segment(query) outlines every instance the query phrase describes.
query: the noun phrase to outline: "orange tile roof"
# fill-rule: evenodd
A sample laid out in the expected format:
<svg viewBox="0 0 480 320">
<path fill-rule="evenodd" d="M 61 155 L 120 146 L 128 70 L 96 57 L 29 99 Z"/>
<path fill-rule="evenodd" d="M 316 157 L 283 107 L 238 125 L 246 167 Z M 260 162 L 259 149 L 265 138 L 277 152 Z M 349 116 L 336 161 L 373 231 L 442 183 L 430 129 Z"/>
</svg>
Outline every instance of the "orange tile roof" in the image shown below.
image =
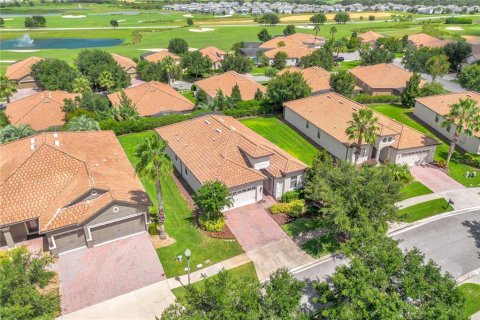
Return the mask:
<svg viewBox="0 0 480 320">
<path fill-rule="evenodd" d="M 277 75 L 281 75 L 287 72 L 300 72 L 307 83 L 311 88 L 313 92 L 324 91 L 330 89 L 330 73 L 326 70 L 320 67 L 312 67 L 303 69 L 296 67 L 292 67 L 281 70 Z"/>
<path fill-rule="evenodd" d="M 213 46 L 209 46 L 205 48 L 199 50 L 203 56 L 205 56 L 209 58 L 213 63 L 220 62 L 225 54 L 226 54 L 224 51 L 216 47 Z"/>
<path fill-rule="evenodd" d="M 30 125 L 35 130 L 42 130 L 51 127 L 64 125 L 64 117 L 65 115 L 62 109 L 64 105 L 64 99 L 73 99 L 78 95 L 62 91 L 43 91 L 8 104 L 6 110 L 6 114 L 12 124 L 23 124 Z"/>
<path fill-rule="evenodd" d="M 111 53 L 112 56 L 115 61 L 125 70 L 131 69 L 131 68 L 135 69 L 137 65 L 133 60 L 127 57 L 123 56 L 113 53 Z"/>
<path fill-rule="evenodd" d="M 46 132 L 16 141 L 0 145 L 0 216 L 0 225 L 16 223 L 30 219 L 39 218 L 41 232 L 81 223 L 106 205 L 115 201 L 148 205 L 150 201 L 115 135 L 112 131 L 83 132 Z M 94 199 L 74 203 L 78 198 L 89 193 L 93 189 L 106 191 Z"/>
<path fill-rule="evenodd" d="M 358 37 L 362 43 L 374 43 L 379 39 L 385 37 L 381 34 L 373 31 L 368 31 L 366 32 L 358 35 Z"/>
<path fill-rule="evenodd" d="M 466 35 L 461 36 L 469 43 L 473 45 L 476 44 L 480 44 L 480 36 L 474 36 Z"/>
<path fill-rule="evenodd" d="M 352 114 L 361 109 L 366 107 L 337 93 L 327 93 L 319 95 L 284 103 L 285 107 L 290 109 L 322 130 L 337 140 L 344 144 L 349 145 L 352 143 L 345 132 L 349 125 L 348 123 L 352 118 Z M 373 114 L 377 118 L 378 136 L 393 135 L 398 135 L 392 147 L 398 149 L 404 149 L 428 146 L 439 144 L 436 140 L 432 139 L 416 130 L 376 112 Z"/>
<path fill-rule="evenodd" d="M 266 87 L 249 78 L 234 71 L 229 71 L 222 74 L 203 79 L 195 82 L 195 85 L 202 90 L 206 92 L 209 96 L 214 97 L 216 96 L 218 90 L 222 90 L 225 95 L 230 96 L 233 88 L 237 84 L 240 90 L 241 94 L 243 100 L 250 100 L 254 99 L 257 88 L 264 93 L 266 92 Z"/>
<path fill-rule="evenodd" d="M 413 74 L 393 64 L 388 64 L 383 63 L 379 64 L 366 66 L 357 66 L 349 71 L 358 79 L 373 89 L 393 89 L 404 88 L 407 82 Z"/>
<path fill-rule="evenodd" d="M 276 177 L 280 177 L 286 174 L 304 170 L 306 165 L 256 133 L 232 117 L 216 115 L 207 115 L 156 129 L 161 138 L 167 141 L 169 146 L 182 161 L 192 174 L 202 183 L 212 180 L 218 180 L 223 182 L 230 188 L 261 181 L 267 178 L 261 171 L 252 168 L 245 156 L 256 157 L 270 156 L 270 166 L 264 169 L 270 174 Z"/>
<path fill-rule="evenodd" d="M 265 42 L 260 45 L 260 48 L 269 49 L 278 47 L 278 43 L 284 41 L 285 45 L 302 46 L 313 46 L 313 44 L 318 45 L 324 43 L 324 38 L 316 36 L 316 40 L 314 35 L 302 33 L 297 33 L 287 36 L 279 36 Z"/>
<path fill-rule="evenodd" d="M 150 54 L 143 55 L 143 59 L 150 62 L 158 62 L 162 61 L 168 56 L 172 57 L 172 58 L 175 62 L 179 62 L 180 61 L 180 57 L 166 50 L 162 50 L 164 51 L 155 52 Z"/>
<path fill-rule="evenodd" d="M 27 76 L 30 75 L 31 71 L 31 67 L 36 63 L 45 59 L 33 56 L 28 58 L 27 58 L 12 64 L 8 66 L 5 73 L 6 75 L 9 79 L 18 81 Z"/>
<path fill-rule="evenodd" d="M 124 89 L 125 93 L 132 101 L 141 116 L 149 116 L 171 112 L 182 112 L 189 111 L 194 109 L 194 104 L 170 86 L 156 81 L 152 81 Z M 112 105 L 117 105 L 120 100 L 120 92 L 116 92 L 108 95 L 109 100 L 111 101 Z"/>
<path fill-rule="evenodd" d="M 303 57 L 312 53 L 315 49 L 296 44 L 292 45 L 293 44 L 288 44 L 285 46 L 279 47 L 264 52 L 266 57 L 270 58 L 268 59 L 273 59 L 278 52 L 284 52 L 287 54 L 288 58 L 295 59 L 299 59 Z"/>
<path fill-rule="evenodd" d="M 424 97 L 417 98 L 416 101 L 420 103 L 429 109 L 442 116 L 443 116 L 449 113 L 452 105 L 459 102 L 460 99 L 465 99 L 469 98 L 477 101 L 477 104 L 480 108 L 480 94 L 475 92 L 469 91 L 457 93 L 451 93 L 439 95 Z"/>
<path fill-rule="evenodd" d="M 417 34 L 408 36 L 408 40 L 416 47 L 426 47 L 435 48 L 442 47 L 451 42 L 452 41 L 446 40 L 442 40 L 431 36 L 427 34 L 419 33 L 421 34 Z"/>
</svg>

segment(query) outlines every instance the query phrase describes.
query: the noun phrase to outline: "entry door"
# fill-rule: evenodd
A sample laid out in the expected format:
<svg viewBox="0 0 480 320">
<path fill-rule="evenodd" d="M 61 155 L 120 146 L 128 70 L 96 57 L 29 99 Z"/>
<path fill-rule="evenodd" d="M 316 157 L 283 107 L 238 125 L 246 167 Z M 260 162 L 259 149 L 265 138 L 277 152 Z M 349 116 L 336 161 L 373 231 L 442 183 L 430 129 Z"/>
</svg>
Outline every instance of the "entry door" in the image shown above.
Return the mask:
<svg viewBox="0 0 480 320">
<path fill-rule="evenodd" d="M 31 220 L 26 222 L 26 226 L 28 231 L 29 236 L 31 234 L 38 233 L 39 231 L 38 224 L 37 220 Z"/>
</svg>

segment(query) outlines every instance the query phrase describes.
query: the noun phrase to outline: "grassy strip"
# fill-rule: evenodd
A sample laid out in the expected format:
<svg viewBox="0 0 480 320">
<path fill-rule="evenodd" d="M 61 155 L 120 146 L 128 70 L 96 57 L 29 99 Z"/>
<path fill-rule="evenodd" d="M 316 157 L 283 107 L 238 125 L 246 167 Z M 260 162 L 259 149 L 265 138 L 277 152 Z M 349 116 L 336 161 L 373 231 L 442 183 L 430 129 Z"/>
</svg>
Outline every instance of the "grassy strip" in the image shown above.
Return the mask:
<svg viewBox="0 0 480 320">
<path fill-rule="evenodd" d="M 399 220 L 407 222 L 413 222 L 446 212 L 453 211 L 453 209 L 448 203 L 445 199 L 441 198 L 421 203 L 399 210 L 398 212 Z"/>
<path fill-rule="evenodd" d="M 464 315 L 468 318 L 474 314 L 480 311 L 480 284 L 466 283 L 459 286 L 460 291 L 466 300 Z"/>
<path fill-rule="evenodd" d="M 432 193 L 432 191 L 427 187 L 421 183 L 417 181 L 413 181 L 413 182 L 402 188 L 400 193 L 401 197 L 401 200 L 409 199 L 410 198 L 423 195 Z"/>
<path fill-rule="evenodd" d="M 319 258 L 327 254 L 337 251 L 340 247 L 339 243 L 335 240 L 334 235 L 325 235 L 306 242 L 300 246 L 304 251 L 310 255 L 315 258 Z"/>
<path fill-rule="evenodd" d="M 323 225 L 320 219 L 299 218 L 289 223 L 282 225 L 281 227 L 284 231 L 286 233 L 291 237 L 295 237 L 303 233 L 321 228 Z"/>
</svg>

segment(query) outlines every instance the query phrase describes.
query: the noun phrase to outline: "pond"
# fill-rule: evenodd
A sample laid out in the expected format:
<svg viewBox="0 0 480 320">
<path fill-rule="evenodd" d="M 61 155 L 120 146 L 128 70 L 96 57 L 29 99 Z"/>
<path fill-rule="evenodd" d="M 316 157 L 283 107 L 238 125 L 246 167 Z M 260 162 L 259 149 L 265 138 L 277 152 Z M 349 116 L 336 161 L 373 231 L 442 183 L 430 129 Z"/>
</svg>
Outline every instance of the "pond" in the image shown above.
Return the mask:
<svg viewBox="0 0 480 320">
<path fill-rule="evenodd" d="M 0 40 L 0 50 L 21 50 L 44 49 L 77 49 L 82 48 L 103 47 L 116 46 L 123 43 L 125 39 L 105 38 L 51 38 L 31 39 L 28 37 L 23 36 L 23 38 L 7 40 Z"/>
</svg>

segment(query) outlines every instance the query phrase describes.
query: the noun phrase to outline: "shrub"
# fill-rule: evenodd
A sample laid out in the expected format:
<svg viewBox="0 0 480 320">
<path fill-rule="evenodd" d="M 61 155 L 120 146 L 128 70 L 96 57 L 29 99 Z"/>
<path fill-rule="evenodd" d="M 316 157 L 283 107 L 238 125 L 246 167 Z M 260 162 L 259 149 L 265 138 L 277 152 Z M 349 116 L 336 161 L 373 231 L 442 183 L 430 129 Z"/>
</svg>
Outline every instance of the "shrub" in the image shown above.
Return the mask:
<svg viewBox="0 0 480 320">
<path fill-rule="evenodd" d="M 400 98 L 399 96 L 391 95 L 380 95 L 374 96 L 363 94 L 359 94 L 353 98 L 356 102 L 368 104 L 371 103 L 398 103 L 400 102 Z"/>
<path fill-rule="evenodd" d="M 190 90 L 194 92 L 196 91 L 196 85 L 193 83 Z"/>
<path fill-rule="evenodd" d="M 289 203 L 300 198 L 300 192 L 296 190 L 291 190 L 293 191 L 289 191 L 283 194 L 281 200 L 284 203 Z"/>
<path fill-rule="evenodd" d="M 472 24 L 473 20 L 469 18 L 455 17 L 450 17 L 445 20 L 445 24 Z"/>
<path fill-rule="evenodd" d="M 441 168 L 446 168 L 446 161 L 442 159 L 438 161 L 438 166 Z"/>
<path fill-rule="evenodd" d="M 466 153 L 462 155 L 458 154 L 454 154 L 455 161 L 467 164 L 468 165 L 476 168 L 480 168 L 480 155 L 478 155 L 470 153 Z"/>
<path fill-rule="evenodd" d="M 198 221 L 201 228 L 207 231 L 212 232 L 219 232 L 223 230 L 224 228 L 225 222 L 223 217 L 218 218 L 220 219 L 214 220 L 209 220 L 203 213 L 201 216 L 200 214 Z"/>
<path fill-rule="evenodd" d="M 401 182 L 402 184 L 406 185 L 413 181 L 413 177 L 407 165 L 401 165 L 393 163 L 388 163 L 385 167 L 391 174 L 394 180 L 397 181 Z"/>
<path fill-rule="evenodd" d="M 280 203 L 272 205 L 269 209 L 272 214 L 285 214 L 291 217 L 297 217 L 301 216 L 304 212 L 305 208 L 305 201 L 302 199 L 297 199 L 299 200 L 294 200 L 288 203 Z"/>
</svg>

